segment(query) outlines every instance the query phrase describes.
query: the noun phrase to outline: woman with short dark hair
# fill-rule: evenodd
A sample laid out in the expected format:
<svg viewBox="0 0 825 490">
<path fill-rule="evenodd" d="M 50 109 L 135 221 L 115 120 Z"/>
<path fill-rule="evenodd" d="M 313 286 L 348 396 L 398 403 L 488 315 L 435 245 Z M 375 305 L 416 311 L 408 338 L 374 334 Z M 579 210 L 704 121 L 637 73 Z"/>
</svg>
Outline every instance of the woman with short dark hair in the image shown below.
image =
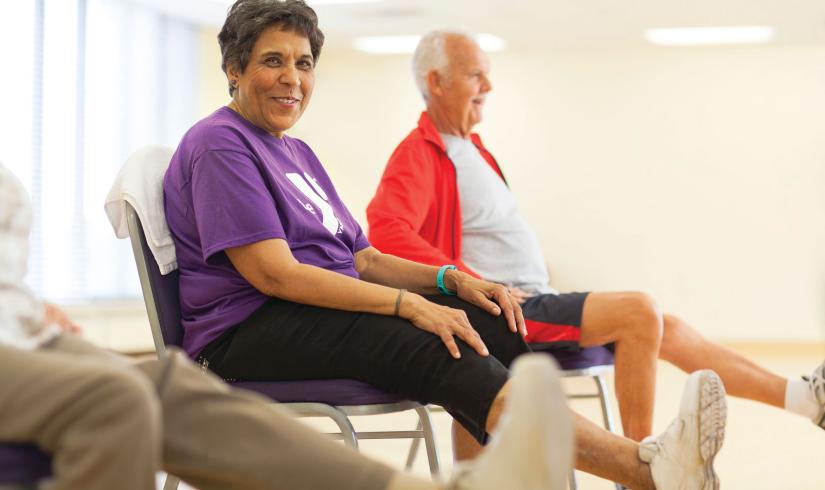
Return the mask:
<svg viewBox="0 0 825 490">
<path fill-rule="evenodd" d="M 511 361 L 529 349 L 522 339 L 525 328 L 520 308 L 503 286 L 478 279 L 449 266 L 431 267 L 383 254 L 370 246 L 362 230 L 342 202 L 321 163 L 306 144 L 285 134 L 300 118 L 313 95 L 315 69 L 324 39 L 313 10 L 300 0 L 239 0 L 230 9 L 219 38 L 232 101 L 189 129 L 176 151 L 164 181 L 166 216 L 174 238 L 180 269 L 180 294 L 187 353 L 226 379 L 285 380 L 316 378 L 353 378 L 406 398 L 444 406 L 478 443 L 484 443 L 500 412 Z"/>
</svg>

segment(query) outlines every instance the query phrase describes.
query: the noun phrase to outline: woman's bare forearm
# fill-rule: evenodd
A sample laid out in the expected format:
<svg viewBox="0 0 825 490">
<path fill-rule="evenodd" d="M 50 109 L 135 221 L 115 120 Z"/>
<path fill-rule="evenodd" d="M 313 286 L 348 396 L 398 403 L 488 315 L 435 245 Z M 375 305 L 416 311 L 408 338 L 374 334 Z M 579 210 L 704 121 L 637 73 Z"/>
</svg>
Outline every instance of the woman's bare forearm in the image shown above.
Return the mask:
<svg viewBox="0 0 825 490">
<path fill-rule="evenodd" d="M 277 278 L 270 277 L 262 288 L 264 293 L 271 296 L 300 303 L 334 309 L 390 315 L 395 314 L 395 302 L 399 293 L 398 289 L 365 281 L 307 264 L 296 263 L 287 270 L 282 270 Z"/>
<path fill-rule="evenodd" d="M 362 280 L 395 288 L 403 288 L 421 294 L 436 294 L 438 291 L 436 286 L 438 267 L 426 265 L 404 259 L 388 254 L 384 254 L 373 248 L 361 250 L 356 256 L 356 267 Z M 446 272 L 444 278 L 445 286 L 451 290 L 456 291 L 456 282 L 462 273 L 450 270 Z"/>
<path fill-rule="evenodd" d="M 400 296 L 399 288 L 424 293 L 435 292 L 437 268 L 418 264 L 394 257 L 384 255 L 372 248 L 364 249 L 355 255 L 356 268 L 363 280 L 311 265 L 299 263 L 294 257 L 284 240 L 272 239 L 226 250 L 227 256 L 241 275 L 263 294 L 304 304 L 342 310 L 366 312 L 389 315 L 396 313 L 396 303 Z M 419 303 L 426 300 L 416 294 L 406 294 L 399 315 L 406 317 L 406 313 L 414 314 Z M 448 288 L 457 288 L 456 275 L 445 275 L 445 283 Z"/>
</svg>

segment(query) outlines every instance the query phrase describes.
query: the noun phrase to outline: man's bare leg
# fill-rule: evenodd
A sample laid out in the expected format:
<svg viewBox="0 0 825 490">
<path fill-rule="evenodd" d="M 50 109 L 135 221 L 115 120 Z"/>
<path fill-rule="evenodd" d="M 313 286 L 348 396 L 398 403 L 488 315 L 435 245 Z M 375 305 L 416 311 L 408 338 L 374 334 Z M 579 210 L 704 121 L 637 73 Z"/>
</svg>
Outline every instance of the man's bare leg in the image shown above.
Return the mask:
<svg viewBox="0 0 825 490">
<path fill-rule="evenodd" d="M 585 347 L 615 343 L 615 388 L 625 436 L 637 442 L 651 434 L 655 395 L 656 369 L 662 335 L 663 319 L 653 300 L 643 293 L 592 293 L 585 299 L 581 330 L 581 344 Z M 453 422 L 454 457 L 458 461 L 474 458 L 481 450 L 481 446 L 459 423 Z M 496 424 L 503 405 L 504 388 L 493 404 L 488 420 L 488 432 Z"/>
<path fill-rule="evenodd" d="M 630 488 L 668 490 L 679 488 L 711 488 L 719 482 L 713 467 L 714 458 L 723 443 L 726 415 L 725 392 L 721 379 L 713 371 L 703 370 L 691 374 L 683 392 L 679 414 L 666 431 L 658 436 L 645 438 L 642 444 L 604 430 L 581 416 L 572 415 L 576 447 L 575 468 L 620 483 Z M 534 416 L 534 420 L 552 423 L 554 419 Z M 522 397 L 519 403 L 530 407 L 530 398 Z M 489 454 L 482 453 L 478 459 L 484 459 Z"/>
<path fill-rule="evenodd" d="M 615 389 L 625 436 L 637 442 L 651 434 L 654 408 L 657 365 L 663 325 L 662 316 L 651 298 L 641 293 L 590 293 L 584 303 L 580 343 L 584 348 L 615 342 Z"/>
<path fill-rule="evenodd" d="M 654 489 L 648 465 L 638 459 L 638 445 L 635 441 L 607 432 L 581 416 L 574 413 L 574 420 L 576 444 L 576 468 L 603 478 L 621 483 L 630 488 L 643 490 L 649 488 Z M 453 432 L 454 454 L 457 461 L 473 459 L 482 451 L 482 447 L 461 425 L 453 421 Z M 491 433 L 497 423 L 504 405 L 506 391 L 509 387 L 509 381 L 497 397 L 488 419 L 487 430 Z"/>
<path fill-rule="evenodd" d="M 667 314 L 664 317 L 664 332 L 660 354 L 661 358 L 688 373 L 701 369 L 711 369 L 718 374 L 724 383 L 729 395 L 759 401 L 780 408 L 784 408 L 786 379 L 776 375 L 729 349 L 705 339 L 700 333 L 678 317 Z"/>
<path fill-rule="evenodd" d="M 619 483 L 635 490 L 655 489 L 651 474 L 649 465 L 638 458 L 639 443 L 606 431 L 578 414 L 574 414 L 574 418 L 576 442 L 576 458 L 575 465 L 576 469 Z"/>
</svg>

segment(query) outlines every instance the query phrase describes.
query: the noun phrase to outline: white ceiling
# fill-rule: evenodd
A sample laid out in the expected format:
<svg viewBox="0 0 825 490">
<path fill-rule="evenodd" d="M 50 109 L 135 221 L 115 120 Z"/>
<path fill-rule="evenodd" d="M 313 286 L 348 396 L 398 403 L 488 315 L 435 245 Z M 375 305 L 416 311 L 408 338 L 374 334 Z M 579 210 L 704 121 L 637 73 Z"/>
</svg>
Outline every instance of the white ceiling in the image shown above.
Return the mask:
<svg viewBox="0 0 825 490">
<path fill-rule="evenodd" d="M 643 30 L 652 27 L 686 27 L 740 25 L 767 25 L 777 28 L 774 44 L 825 44 L 825 0 L 385 0 L 380 2 L 342 5 L 319 5 L 315 7 L 329 48 L 350 47 L 354 37 L 366 35 L 419 34 L 438 27 L 459 27 L 475 32 L 487 32 L 504 38 L 512 48 L 602 48 L 644 46 Z M 232 0 L 131 0 L 150 5 L 171 15 L 201 24 L 219 27 Z"/>
</svg>

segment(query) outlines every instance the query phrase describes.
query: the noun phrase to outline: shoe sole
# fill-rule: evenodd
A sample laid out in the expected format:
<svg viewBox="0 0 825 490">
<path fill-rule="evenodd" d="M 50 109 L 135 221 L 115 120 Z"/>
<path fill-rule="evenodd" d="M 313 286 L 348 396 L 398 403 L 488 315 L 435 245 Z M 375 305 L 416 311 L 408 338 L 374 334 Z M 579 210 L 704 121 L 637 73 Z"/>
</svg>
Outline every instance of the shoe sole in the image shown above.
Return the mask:
<svg viewBox="0 0 825 490">
<path fill-rule="evenodd" d="M 703 490 L 718 490 L 720 486 L 719 478 L 713 467 L 715 457 L 722 445 L 724 440 L 727 411 L 726 400 L 726 395 L 723 383 L 717 374 L 711 371 L 706 371 L 703 375 L 701 381 L 699 420 L 700 424 L 700 454 L 703 461 L 703 468 L 705 479 Z"/>
</svg>

